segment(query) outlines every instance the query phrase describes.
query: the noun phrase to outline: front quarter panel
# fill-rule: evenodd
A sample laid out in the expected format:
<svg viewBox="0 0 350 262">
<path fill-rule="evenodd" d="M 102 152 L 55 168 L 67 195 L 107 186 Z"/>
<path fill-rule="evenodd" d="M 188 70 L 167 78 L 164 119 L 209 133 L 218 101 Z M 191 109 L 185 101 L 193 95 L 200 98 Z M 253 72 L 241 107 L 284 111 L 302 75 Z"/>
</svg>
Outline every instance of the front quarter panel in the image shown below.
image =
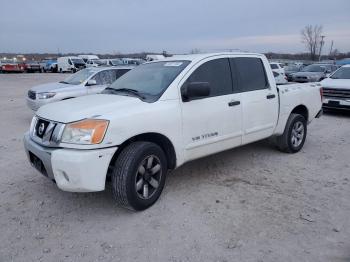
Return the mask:
<svg viewBox="0 0 350 262">
<path fill-rule="evenodd" d="M 157 133 L 166 136 L 172 143 L 175 149 L 177 156 L 177 164 L 182 163 L 182 149 L 180 148 L 182 135 L 181 122 L 181 118 L 179 102 L 176 98 L 172 100 L 160 100 L 154 103 L 143 103 L 132 108 L 126 108 L 121 111 L 111 113 L 103 116 L 106 119 L 110 120 L 109 126 L 104 139 L 103 144 L 106 146 L 116 146 L 120 145 L 127 140 L 135 136 L 146 133 Z"/>
</svg>

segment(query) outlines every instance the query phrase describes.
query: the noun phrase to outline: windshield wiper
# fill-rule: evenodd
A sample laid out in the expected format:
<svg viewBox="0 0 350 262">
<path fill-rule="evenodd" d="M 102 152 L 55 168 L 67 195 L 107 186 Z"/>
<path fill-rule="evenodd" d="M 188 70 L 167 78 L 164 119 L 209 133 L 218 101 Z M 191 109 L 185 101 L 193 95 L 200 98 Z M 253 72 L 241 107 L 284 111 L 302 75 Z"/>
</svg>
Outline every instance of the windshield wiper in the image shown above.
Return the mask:
<svg viewBox="0 0 350 262">
<path fill-rule="evenodd" d="M 108 87 L 104 90 L 111 91 L 113 93 L 117 92 L 121 92 L 128 93 L 132 94 L 140 98 L 142 100 L 147 98 L 141 94 L 140 93 L 138 90 L 127 88 L 121 88 L 117 89 Z"/>
<path fill-rule="evenodd" d="M 65 81 L 61 81 L 58 83 L 69 84 L 69 83 Z"/>
</svg>

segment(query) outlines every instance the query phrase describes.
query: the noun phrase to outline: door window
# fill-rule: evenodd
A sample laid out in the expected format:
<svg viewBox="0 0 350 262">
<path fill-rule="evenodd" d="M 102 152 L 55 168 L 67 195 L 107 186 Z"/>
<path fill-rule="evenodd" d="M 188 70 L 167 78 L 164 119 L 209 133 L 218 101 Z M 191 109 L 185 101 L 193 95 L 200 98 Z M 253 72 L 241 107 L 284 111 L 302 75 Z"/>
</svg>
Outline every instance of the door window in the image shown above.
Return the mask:
<svg viewBox="0 0 350 262">
<path fill-rule="evenodd" d="M 226 58 L 222 58 L 220 59 L 212 60 L 205 63 L 197 68 L 186 81 L 185 85 L 191 82 L 208 82 L 211 88 L 210 97 L 226 95 L 234 93 L 233 92 L 231 74 L 229 60 Z"/>
<path fill-rule="evenodd" d="M 266 89 L 268 88 L 268 81 L 266 75 L 265 69 L 262 61 L 260 58 L 246 57 L 239 58 L 233 58 L 229 60 L 235 65 L 239 78 L 239 88 L 241 92 L 245 92 L 250 91 Z"/>
</svg>

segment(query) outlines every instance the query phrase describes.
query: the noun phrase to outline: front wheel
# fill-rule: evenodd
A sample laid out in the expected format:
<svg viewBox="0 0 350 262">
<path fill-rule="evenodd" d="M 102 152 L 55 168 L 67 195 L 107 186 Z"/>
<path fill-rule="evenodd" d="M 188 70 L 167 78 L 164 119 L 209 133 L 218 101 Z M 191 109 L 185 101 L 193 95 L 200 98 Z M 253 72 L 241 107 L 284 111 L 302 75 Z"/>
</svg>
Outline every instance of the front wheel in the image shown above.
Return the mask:
<svg viewBox="0 0 350 262">
<path fill-rule="evenodd" d="M 134 142 L 126 147 L 120 154 L 112 167 L 112 185 L 113 195 L 118 204 L 127 208 L 135 210 L 143 210 L 153 205 L 159 197 L 163 189 L 165 182 L 167 171 L 167 161 L 163 150 L 156 144 L 149 142 Z"/>
<path fill-rule="evenodd" d="M 306 137 L 307 133 L 307 123 L 305 118 L 301 115 L 292 113 L 289 117 L 283 134 L 281 136 L 277 137 L 277 145 L 279 149 L 283 152 L 290 153 L 295 153 L 301 150 L 305 142 Z"/>
</svg>

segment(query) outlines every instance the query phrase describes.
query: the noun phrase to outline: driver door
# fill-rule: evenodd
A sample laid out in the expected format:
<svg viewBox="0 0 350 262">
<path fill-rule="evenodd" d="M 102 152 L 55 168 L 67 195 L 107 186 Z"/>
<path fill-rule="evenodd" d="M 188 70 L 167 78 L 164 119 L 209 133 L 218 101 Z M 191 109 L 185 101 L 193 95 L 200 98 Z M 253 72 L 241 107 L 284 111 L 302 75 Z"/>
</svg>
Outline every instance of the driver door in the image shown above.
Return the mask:
<svg viewBox="0 0 350 262">
<path fill-rule="evenodd" d="M 234 147 L 241 145 L 242 139 L 242 110 L 240 102 L 240 93 L 234 93 L 233 86 L 236 86 L 236 79 L 232 79 L 229 61 L 229 58 L 221 58 L 205 62 L 192 72 L 184 84 L 192 82 L 205 82 L 210 84 L 210 95 L 207 97 L 197 98 L 188 102 L 182 101 L 183 136 L 185 159 L 187 161 Z"/>
</svg>

